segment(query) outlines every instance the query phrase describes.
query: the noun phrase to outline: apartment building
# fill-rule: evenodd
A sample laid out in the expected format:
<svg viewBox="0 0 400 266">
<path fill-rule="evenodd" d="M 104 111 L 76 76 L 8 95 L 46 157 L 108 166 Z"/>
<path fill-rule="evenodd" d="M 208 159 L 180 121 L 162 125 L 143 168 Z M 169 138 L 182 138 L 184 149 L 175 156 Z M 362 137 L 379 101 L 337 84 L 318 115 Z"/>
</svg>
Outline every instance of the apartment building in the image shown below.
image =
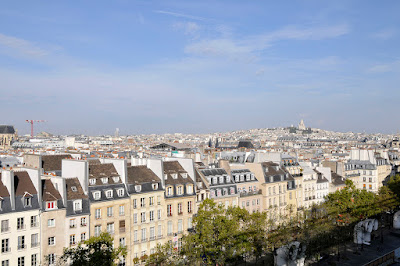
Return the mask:
<svg viewBox="0 0 400 266">
<path fill-rule="evenodd" d="M 167 240 L 172 240 L 175 247 L 179 248 L 181 243 L 180 239 L 184 233 L 192 228 L 193 215 L 196 211 L 195 179 L 195 177 L 189 175 L 188 171 L 186 171 L 179 161 L 164 161 L 163 164 L 165 191 L 165 205 L 167 217 L 166 221 L 167 229 Z M 194 175 L 194 167 L 192 162 L 190 171 L 192 175 Z"/>
<path fill-rule="evenodd" d="M 63 248 L 65 247 L 66 239 L 65 231 L 66 225 L 66 210 L 59 192 L 55 187 L 50 176 L 44 176 L 41 181 L 42 189 L 42 211 L 40 216 L 41 224 L 41 234 L 42 238 L 41 243 L 42 257 L 42 261 L 49 265 L 56 265 L 59 258 L 63 253 Z"/>
<path fill-rule="evenodd" d="M 128 224 L 131 236 L 130 243 L 132 258 L 133 259 L 137 258 L 143 260 L 148 256 L 154 253 L 157 244 L 163 244 L 165 241 L 165 226 L 166 216 L 164 191 L 161 180 L 152 170 L 143 165 L 137 166 L 127 166 L 127 186 L 130 197 L 130 211 L 131 215 L 130 224 Z"/>
<path fill-rule="evenodd" d="M 107 163 L 103 164 L 84 164 L 88 166 L 88 193 L 90 205 L 90 217 L 89 221 L 90 231 L 90 236 L 99 236 L 102 231 L 106 231 L 112 235 L 114 239 L 115 248 L 121 245 L 127 247 L 127 254 L 125 258 L 121 258 L 121 264 L 124 265 L 125 261 L 130 261 L 132 248 L 130 245 L 130 231 L 126 229 L 126 225 L 131 225 L 130 216 L 130 200 L 125 185 L 122 181 L 120 176 L 112 163 Z"/>
<path fill-rule="evenodd" d="M 40 221 L 39 215 L 40 211 L 40 196 L 37 189 L 29 176 L 28 172 L 24 171 L 15 172 L 11 170 L 3 170 L 0 176 L 0 239 L 1 244 L 0 257 L 1 266 L 10 266 L 15 265 L 19 266 L 28 265 L 40 265 L 41 252 L 39 244 L 41 240 Z M 36 180 L 36 186 L 38 186 L 38 180 Z"/>
<path fill-rule="evenodd" d="M 258 211 L 259 212 L 263 210 L 262 191 L 260 188 L 260 184 L 254 174 L 248 169 L 233 169 L 231 171 L 232 179 L 236 185 L 239 196 L 238 199 L 238 206 L 245 209 L 251 213 Z"/>
</svg>

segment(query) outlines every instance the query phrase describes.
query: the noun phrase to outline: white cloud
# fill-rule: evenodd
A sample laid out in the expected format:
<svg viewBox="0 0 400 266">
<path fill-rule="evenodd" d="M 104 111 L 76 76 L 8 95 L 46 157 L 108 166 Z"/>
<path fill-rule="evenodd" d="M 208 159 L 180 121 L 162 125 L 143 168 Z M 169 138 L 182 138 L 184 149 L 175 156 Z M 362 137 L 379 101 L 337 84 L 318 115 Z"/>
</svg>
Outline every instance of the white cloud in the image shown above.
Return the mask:
<svg viewBox="0 0 400 266">
<path fill-rule="evenodd" d="M 399 71 L 400 67 L 400 60 L 395 61 L 382 64 L 378 64 L 373 66 L 368 69 L 368 72 L 377 73 L 383 73 Z"/>
<path fill-rule="evenodd" d="M 211 20 L 203 17 L 195 16 L 194 16 L 186 14 L 173 12 L 161 10 L 155 10 L 154 12 L 156 13 L 168 15 L 176 17 L 184 18 L 189 19 L 201 21 L 208 21 Z"/>
<path fill-rule="evenodd" d="M 7 55 L 21 57 L 34 58 L 38 58 L 46 56 L 49 52 L 45 50 L 28 41 L 11 36 L 8 36 L 0 33 L 0 52 Z"/>
<path fill-rule="evenodd" d="M 179 30 L 183 30 L 183 32 L 187 35 L 195 36 L 201 28 L 202 27 L 198 24 L 194 22 L 178 22 L 174 24 L 173 23 L 173 28 Z"/>
<path fill-rule="evenodd" d="M 384 29 L 378 32 L 372 34 L 371 37 L 377 39 L 383 40 L 387 40 L 394 37 L 397 33 L 398 32 L 394 29 L 390 28 L 391 29 Z"/>
</svg>

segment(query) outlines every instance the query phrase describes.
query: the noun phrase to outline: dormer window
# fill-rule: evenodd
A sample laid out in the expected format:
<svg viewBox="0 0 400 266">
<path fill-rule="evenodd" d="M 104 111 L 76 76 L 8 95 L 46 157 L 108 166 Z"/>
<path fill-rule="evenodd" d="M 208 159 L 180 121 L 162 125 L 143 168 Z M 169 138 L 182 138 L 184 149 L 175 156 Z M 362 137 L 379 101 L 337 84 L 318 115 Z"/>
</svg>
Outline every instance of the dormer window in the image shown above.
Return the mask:
<svg viewBox="0 0 400 266">
<path fill-rule="evenodd" d="M 178 195 L 182 195 L 183 193 L 183 186 L 178 186 L 177 189 L 177 193 Z"/>
<path fill-rule="evenodd" d="M 250 174 L 246 174 L 246 181 L 250 181 Z"/>
<path fill-rule="evenodd" d="M 235 194 L 235 190 L 234 187 L 230 187 L 230 193 L 231 195 Z"/>
<path fill-rule="evenodd" d="M 1 196 L 0 198 L 0 212 L 2 209 L 3 203 L 3 199 Z"/>
<path fill-rule="evenodd" d="M 235 182 L 239 182 L 240 180 L 239 181 L 240 176 L 239 175 L 235 175 Z"/>
<path fill-rule="evenodd" d="M 105 193 L 107 198 L 112 198 L 113 196 L 113 190 L 107 190 Z"/>
<path fill-rule="evenodd" d="M 101 197 L 101 192 L 99 191 L 95 191 L 94 193 L 93 191 L 93 196 L 94 200 L 99 200 Z"/>
<path fill-rule="evenodd" d="M 157 190 L 158 188 L 158 183 L 153 183 L 152 186 L 153 190 Z"/>
<path fill-rule="evenodd" d="M 72 186 L 71 188 L 72 192 L 77 192 L 77 187 L 76 186 Z"/>
<path fill-rule="evenodd" d="M 167 190 L 167 196 L 172 196 L 173 194 L 172 187 L 168 187 Z"/>
<path fill-rule="evenodd" d="M 164 179 L 167 180 L 168 174 L 164 174 Z"/>
<path fill-rule="evenodd" d="M 117 191 L 117 195 L 120 197 L 124 196 L 124 189 L 120 188 L 122 189 L 118 189 Z"/>
<path fill-rule="evenodd" d="M 255 180 L 255 178 L 254 174 L 251 174 L 251 180 Z"/>
<path fill-rule="evenodd" d="M 77 200 L 73 202 L 73 207 L 74 211 L 81 211 L 82 209 L 82 200 Z"/>
<path fill-rule="evenodd" d="M 219 179 L 219 183 L 222 184 L 224 183 L 224 176 L 220 176 Z"/>
<path fill-rule="evenodd" d="M 23 201 L 24 207 L 31 207 L 32 205 L 32 195 L 26 192 L 25 193 L 23 197 Z"/>
<path fill-rule="evenodd" d="M 228 174 L 226 177 L 226 183 L 230 183 L 231 178 L 230 177 Z"/>
<path fill-rule="evenodd" d="M 191 185 L 187 185 L 187 194 L 192 194 L 193 192 L 193 186 Z"/>
<path fill-rule="evenodd" d="M 188 174 L 186 173 L 182 173 L 181 175 L 183 178 L 187 178 Z"/>
<path fill-rule="evenodd" d="M 103 184 L 107 184 L 108 182 L 108 178 L 106 177 L 102 177 L 101 180 Z"/>
<path fill-rule="evenodd" d="M 244 175 L 240 175 L 240 182 L 244 182 Z"/>
<path fill-rule="evenodd" d="M 137 192 L 141 192 L 141 185 L 135 185 L 135 191 Z"/>
<path fill-rule="evenodd" d="M 47 202 L 46 209 L 49 210 L 56 209 L 57 207 L 57 202 L 55 201 L 50 201 L 52 202 Z"/>
<path fill-rule="evenodd" d="M 113 179 L 114 183 L 118 183 L 120 178 L 118 177 L 120 176 L 117 176 L 113 177 Z"/>
<path fill-rule="evenodd" d="M 217 177 L 213 177 L 213 184 L 217 184 L 218 182 L 218 178 Z"/>
<path fill-rule="evenodd" d="M 173 173 L 172 176 L 173 179 L 177 179 L 178 178 L 178 174 L 177 173 Z"/>
<path fill-rule="evenodd" d="M 95 185 L 96 183 L 96 179 L 95 178 L 91 178 L 90 180 L 89 178 L 89 184 L 91 185 Z"/>
</svg>

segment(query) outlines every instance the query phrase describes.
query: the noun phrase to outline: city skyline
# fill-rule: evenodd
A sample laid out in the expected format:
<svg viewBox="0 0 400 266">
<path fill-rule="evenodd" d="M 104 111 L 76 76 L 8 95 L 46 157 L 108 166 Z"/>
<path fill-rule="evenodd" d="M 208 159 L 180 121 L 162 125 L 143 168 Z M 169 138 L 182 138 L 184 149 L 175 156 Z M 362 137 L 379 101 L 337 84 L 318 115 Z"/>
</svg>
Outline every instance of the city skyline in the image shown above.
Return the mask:
<svg viewBox="0 0 400 266">
<path fill-rule="evenodd" d="M 0 13 L 0 81 L 2 85 L 1 109 L 3 116 L 0 123 L 14 125 L 21 134 L 27 134 L 30 128 L 25 119 L 41 119 L 49 121 L 39 126 L 35 132 L 46 131 L 56 134 L 82 133 L 89 135 L 111 134 L 119 127 L 122 135 L 175 132 L 190 133 L 225 132 L 239 129 L 285 127 L 304 119 L 307 126 L 338 131 L 397 133 L 400 119 L 390 115 L 396 112 L 396 100 L 400 95 L 397 85 L 399 81 L 399 18 L 396 12 L 400 4 L 394 0 L 379 4 L 359 1 L 337 1 L 323 4 L 317 1 L 282 3 L 266 3 L 259 1 L 244 3 L 226 1 L 197 3 L 184 1 L 119 1 L 109 5 L 101 2 L 64 3 L 27 2 L 5 3 Z"/>
</svg>

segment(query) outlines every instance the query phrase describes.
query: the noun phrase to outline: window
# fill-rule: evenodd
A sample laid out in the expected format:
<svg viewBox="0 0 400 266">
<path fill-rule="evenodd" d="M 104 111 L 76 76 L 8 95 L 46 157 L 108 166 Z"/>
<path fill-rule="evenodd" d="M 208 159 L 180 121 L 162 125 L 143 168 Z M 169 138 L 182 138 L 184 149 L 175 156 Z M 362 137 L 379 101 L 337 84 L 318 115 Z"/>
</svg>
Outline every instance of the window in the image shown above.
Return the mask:
<svg viewBox="0 0 400 266">
<path fill-rule="evenodd" d="M 220 176 L 219 179 L 219 183 L 222 184 L 224 183 L 224 176 Z"/>
<path fill-rule="evenodd" d="M 188 213 L 191 213 L 192 211 L 192 201 L 188 201 Z"/>
<path fill-rule="evenodd" d="M 168 205 L 167 206 L 167 214 L 168 216 L 172 216 L 172 205 L 170 204 Z"/>
<path fill-rule="evenodd" d="M 2 260 L 2 262 L 1 266 L 9 266 L 10 264 L 9 265 L 9 260 Z"/>
<path fill-rule="evenodd" d="M 90 179 L 89 180 L 89 184 L 91 185 L 95 185 L 96 183 L 96 179 L 92 178 Z"/>
<path fill-rule="evenodd" d="M 142 198 L 140 199 L 141 207 L 145 207 L 145 198 Z"/>
<path fill-rule="evenodd" d="M 363 177 L 363 182 L 366 182 L 366 177 Z"/>
<path fill-rule="evenodd" d="M 49 237 L 48 240 L 48 245 L 51 246 L 55 245 L 55 237 L 53 236 L 54 237 Z"/>
<path fill-rule="evenodd" d="M 18 257 L 18 266 L 24 266 L 25 264 L 25 257 Z"/>
<path fill-rule="evenodd" d="M 70 219 L 70 228 L 76 228 L 77 227 L 76 223 L 76 219 Z"/>
<path fill-rule="evenodd" d="M 119 223 L 119 231 L 122 232 L 120 233 L 125 232 L 125 220 L 120 220 Z"/>
<path fill-rule="evenodd" d="M 157 212 L 158 220 L 162 219 L 161 218 L 161 210 L 158 210 Z"/>
<path fill-rule="evenodd" d="M 31 266 L 37 266 L 37 254 L 32 254 L 31 257 Z"/>
<path fill-rule="evenodd" d="M 150 197 L 149 200 L 149 206 L 153 206 L 154 204 L 154 197 Z"/>
<path fill-rule="evenodd" d="M 150 240 L 154 240 L 155 238 L 155 228 L 154 227 L 150 227 Z"/>
<path fill-rule="evenodd" d="M 120 197 L 124 196 L 124 189 L 118 189 L 117 191 L 117 195 Z"/>
<path fill-rule="evenodd" d="M 168 235 L 172 235 L 173 234 L 172 230 L 173 232 L 172 226 L 173 228 L 172 223 L 172 221 L 168 221 L 167 228 Z"/>
<path fill-rule="evenodd" d="M 146 228 L 142 228 L 144 229 L 141 229 L 141 231 L 142 239 L 141 237 L 142 242 L 146 241 L 147 240 L 146 237 Z"/>
<path fill-rule="evenodd" d="M 178 215 L 182 214 L 183 212 L 182 207 L 182 203 L 178 203 L 177 207 L 178 205 Z"/>
<path fill-rule="evenodd" d="M 9 243 L 9 239 L 2 239 L 1 253 L 5 253 L 10 251 Z"/>
<path fill-rule="evenodd" d="M 124 216 L 125 212 L 124 209 L 124 205 L 120 205 L 119 208 L 119 214 L 120 216 Z"/>
<path fill-rule="evenodd" d="M 370 183 L 369 188 L 371 191 L 372 189 L 372 185 Z"/>
<path fill-rule="evenodd" d="M 161 205 L 161 196 L 157 196 L 157 204 L 160 205 Z"/>
<path fill-rule="evenodd" d="M 52 202 L 47 202 L 47 210 L 56 209 L 57 207 L 56 202 L 54 201 L 50 201 Z"/>
<path fill-rule="evenodd" d="M 113 190 L 107 190 L 106 193 L 105 192 L 107 198 L 112 198 L 113 196 Z"/>
<path fill-rule="evenodd" d="M 133 199 L 133 208 L 136 209 L 137 207 L 137 200 L 135 199 Z"/>
<path fill-rule="evenodd" d="M 114 234 L 114 223 L 108 223 L 107 226 L 107 232 L 110 234 Z"/>
<path fill-rule="evenodd" d="M 101 225 L 96 225 L 94 229 L 95 229 L 94 235 L 97 236 L 99 236 L 101 232 Z"/>
<path fill-rule="evenodd" d="M 48 257 L 48 264 L 49 266 L 54 265 L 55 265 L 55 254 L 49 254 Z"/>
<path fill-rule="evenodd" d="M 113 207 L 107 207 L 107 215 L 108 217 L 112 217 L 113 215 Z"/>
<path fill-rule="evenodd" d="M 137 243 L 139 241 L 138 238 L 138 231 L 136 230 L 134 230 L 134 243 Z"/>
<path fill-rule="evenodd" d="M 125 237 L 123 237 L 119 239 L 119 244 L 122 248 L 123 247 L 126 245 Z"/>
<path fill-rule="evenodd" d="M 86 217 L 82 217 L 81 220 L 81 226 L 86 226 L 87 224 L 87 218 Z"/>
<path fill-rule="evenodd" d="M 32 197 L 28 196 L 27 196 L 25 197 L 24 198 L 24 207 L 31 207 L 32 205 Z"/>
<path fill-rule="evenodd" d="M 85 241 L 86 239 L 86 233 L 81 233 L 81 241 Z"/>
<path fill-rule="evenodd" d="M 135 185 L 135 190 L 136 192 L 140 192 L 141 190 L 141 185 Z"/>
<path fill-rule="evenodd" d="M 177 189 L 177 193 L 178 195 L 182 195 L 183 193 L 183 186 L 178 186 Z"/>
<path fill-rule="evenodd" d="M 234 187 L 230 187 L 230 193 L 231 195 L 235 194 L 235 190 Z"/>
<path fill-rule="evenodd" d="M 73 192 L 77 192 L 77 187 L 75 186 L 71 186 L 72 193 Z"/>
<path fill-rule="evenodd" d="M 191 229 L 192 227 L 192 217 L 189 217 L 188 220 L 188 229 Z"/>
<path fill-rule="evenodd" d="M 39 225 L 38 220 L 38 216 L 31 216 L 31 227 L 38 227 Z"/>
<path fill-rule="evenodd" d="M 95 219 L 100 219 L 101 217 L 101 209 L 95 209 Z"/>
<path fill-rule="evenodd" d="M 17 229 L 21 230 L 19 229 L 24 229 L 25 227 L 24 223 L 24 219 L 23 217 L 21 218 L 17 218 Z"/>
<path fill-rule="evenodd" d="M 158 188 L 158 183 L 153 183 L 152 186 L 153 190 L 157 190 Z"/>
<path fill-rule="evenodd" d="M 162 226 L 160 225 L 158 225 L 158 238 L 161 238 L 162 236 Z"/>
<path fill-rule="evenodd" d="M 107 177 L 103 177 L 102 179 L 101 177 L 101 181 L 103 184 L 107 184 L 108 182 L 108 178 Z"/>
<path fill-rule="evenodd" d="M 94 200 L 99 200 L 101 197 L 101 192 L 99 191 L 95 191 L 94 193 L 93 191 L 93 196 Z"/>
<path fill-rule="evenodd" d="M 133 216 L 133 221 L 135 225 L 137 222 L 137 215 L 136 212 Z"/>
<path fill-rule="evenodd" d="M 182 219 L 179 219 L 178 222 L 178 233 L 182 233 L 183 229 Z"/>
<path fill-rule="evenodd" d="M 147 213 L 143 212 L 141 214 L 141 223 L 147 222 L 146 221 L 146 214 Z"/>
<path fill-rule="evenodd" d="M 370 179 L 369 177 L 369 182 L 373 182 L 371 177 Z"/>
<path fill-rule="evenodd" d="M 70 246 L 77 244 L 76 243 L 75 238 L 75 234 L 71 235 L 70 236 L 70 244 L 69 242 Z"/>
<path fill-rule="evenodd" d="M 119 178 L 120 177 L 117 176 L 113 177 L 113 179 L 114 183 L 118 183 L 119 182 Z"/>
<path fill-rule="evenodd" d="M 48 219 L 48 227 L 54 227 L 55 225 L 55 219 L 54 218 L 52 219 Z"/>
<path fill-rule="evenodd" d="M 81 211 L 82 209 L 82 202 L 81 200 L 78 200 L 74 201 L 73 205 L 74 211 Z"/>
<path fill-rule="evenodd" d="M 149 216 L 150 221 L 154 221 L 154 211 L 152 211 L 154 210 L 150 211 Z"/>
<path fill-rule="evenodd" d="M 10 230 L 9 225 L 9 220 L 2 220 L 1 223 L 1 233 L 6 232 L 8 232 Z"/>
<path fill-rule="evenodd" d="M 167 196 L 172 196 L 173 195 L 172 188 L 173 187 L 168 187 L 167 190 Z"/>
<path fill-rule="evenodd" d="M 193 186 L 192 185 L 188 185 L 187 188 L 187 194 L 193 194 Z"/>
</svg>

